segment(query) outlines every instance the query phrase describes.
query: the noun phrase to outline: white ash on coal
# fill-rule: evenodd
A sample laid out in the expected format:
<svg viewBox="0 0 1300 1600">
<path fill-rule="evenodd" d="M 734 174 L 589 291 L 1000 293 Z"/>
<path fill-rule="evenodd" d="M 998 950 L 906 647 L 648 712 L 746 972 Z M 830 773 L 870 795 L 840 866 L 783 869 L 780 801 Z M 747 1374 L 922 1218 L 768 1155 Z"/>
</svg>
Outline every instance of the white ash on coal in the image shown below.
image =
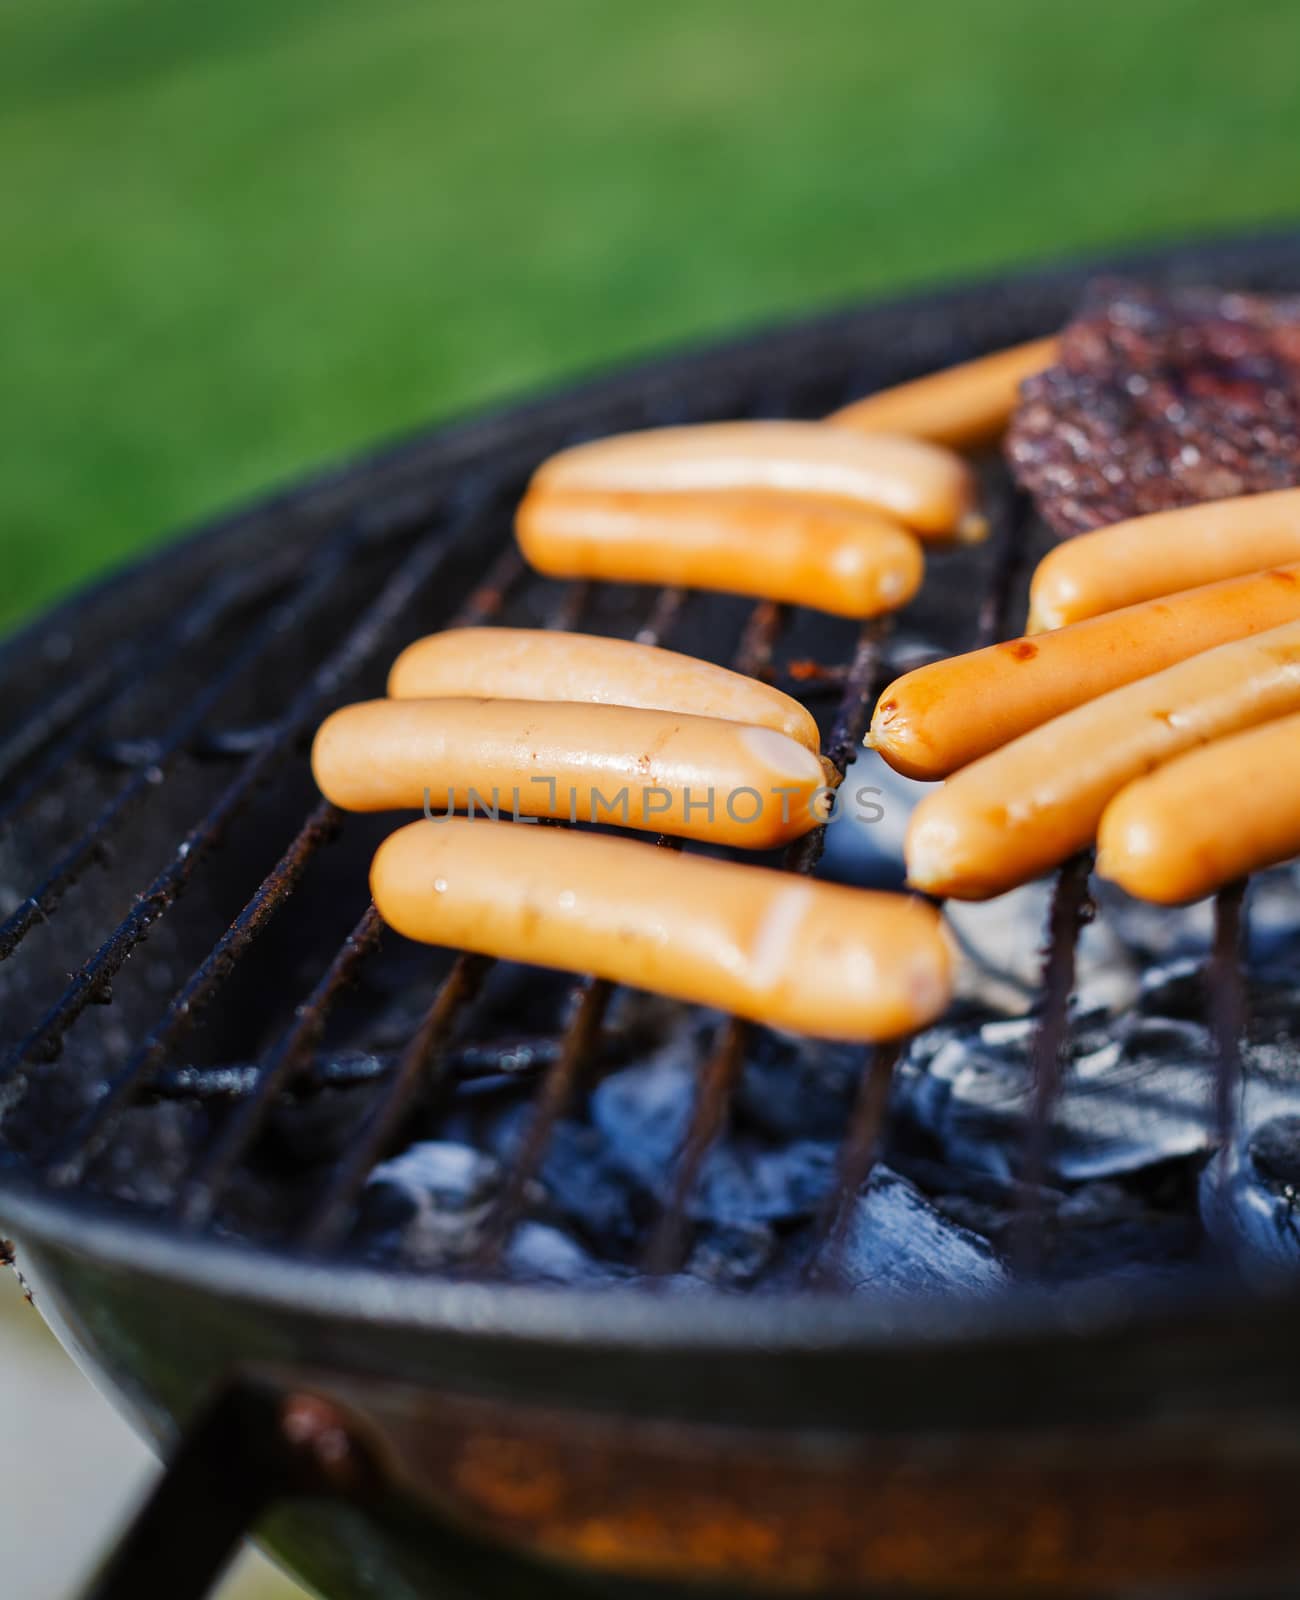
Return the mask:
<svg viewBox="0 0 1300 1600">
<path fill-rule="evenodd" d="M 903 1176 L 879 1165 L 854 1201 L 841 1231 L 826 1247 L 830 1280 L 850 1290 L 892 1299 L 923 1297 L 988 1297 L 1008 1287 L 1009 1275 L 987 1239 L 944 1216 Z"/>
<path fill-rule="evenodd" d="M 1126 1175 L 1165 1161 L 1205 1154 L 1214 1142 L 1213 1109 L 1208 1087 L 1213 1068 L 1213 1049 L 1204 1030 L 1188 1023 L 1138 1017 L 1116 1019 L 1095 1015 L 1076 1024 L 1076 1052 L 1056 1106 L 1048 1157 L 1048 1176 L 1064 1184 Z M 899 1077 L 899 1112 L 935 1139 L 946 1158 L 956 1165 L 1007 1179 L 1021 1175 L 1032 1103 L 1030 1056 L 1036 1026 L 1032 1018 L 1002 1019 L 935 1032 L 918 1042 Z"/>
<path fill-rule="evenodd" d="M 369 1179 L 361 1203 L 361 1227 L 372 1255 L 382 1256 L 395 1249 L 410 1265 L 427 1270 L 445 1269 L 468 1261 L 477 1247 L 492 1204 L 500 1191 L 502 1176 L 498 1161 L 466 1145 L 442 1141 L 423 1141 L 377 1167 Z"/>
</svg>

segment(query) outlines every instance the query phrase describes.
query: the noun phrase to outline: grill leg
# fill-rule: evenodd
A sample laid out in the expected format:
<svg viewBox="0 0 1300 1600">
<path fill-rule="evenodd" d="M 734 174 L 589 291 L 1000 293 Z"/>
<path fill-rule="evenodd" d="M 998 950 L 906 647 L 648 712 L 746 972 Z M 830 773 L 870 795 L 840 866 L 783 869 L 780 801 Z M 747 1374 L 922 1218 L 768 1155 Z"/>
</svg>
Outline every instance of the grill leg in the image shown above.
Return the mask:
<svg viewBox="0 0 1300 1600">
<path fill-rule="evenodd" d="M 337 1413 L 324 1401 L 306 1396 L 285 1395 L 252 1383 L 239 1382 L 222 1389 L 186 1433 L 160 1481 L 82 1596 L 82 1600 L 139 1600 L 142 1595 L 166 1595 L 168 1600 L 204 1600 L 243 1541 L 272 1503 L 292 1495 L 360 1497 L 371 1477 L 369 1464 Z"/>
</svg>

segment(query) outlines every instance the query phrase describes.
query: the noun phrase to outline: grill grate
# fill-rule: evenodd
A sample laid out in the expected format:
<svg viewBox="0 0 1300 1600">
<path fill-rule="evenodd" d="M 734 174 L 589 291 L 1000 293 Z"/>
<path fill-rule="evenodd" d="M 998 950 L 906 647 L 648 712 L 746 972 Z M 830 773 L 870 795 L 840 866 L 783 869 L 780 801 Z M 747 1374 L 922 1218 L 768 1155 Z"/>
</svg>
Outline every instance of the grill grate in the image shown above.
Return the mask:
<svg viewBox="0 0 1300 1600">
<path fill-rule="evenodd" d="M 984 467 L 994 535 L 985 548 L 936 554 L 923 596 L 902 620 L 879 619 L 859 628 L 769 604 L 694 594 L 547 582 L 526 571 L 507 533 L 525 475 L 540 455 L 601 430 L 747 414 L 817 415 L 875 383 L 1036 332 L 1033 298 L 963 347 L 871 357 L 825 345 L 803 379 L 785 382 L 720 363 L 682 406 L 680 382 L 644 382 L 575 425 L 563 409 L 493 463 L 483 447 L 439 469 L 419 460 L 372 492 L 362 478 L 353 504 L 325 485 L 314 514 L 267 509 L 271 548 L 228 574 L 212 573 L 151 644 L 128 643 L 51 694 L 0 745 L 7 792 L 0 819 L 19 859 L 25 830 L 42 839 L 41 809 L 64 782 L 100 793 L 99 804 L 0 924 L 0 974 L 21 966 L 31 945 L 72 939 L 95 918 L 83 904 L 72 917 L 62 903 L 108 863 L 115 841 L 158 807 L 175 816 L 187 775 L 202 767 L 196 822 L 169 834 L 180 839 L 65 984 L 0 1058 L 0 1101 L 20 1115 L 21 1138 L 6 1124 L 7 1151 L 55 1187 L 91 1186 L 135 1108 L 162 1100 L 200 1114 L 162 1209 L 190 1230 L 223 1225 L 225 1201 L 282 1107 L 341 1088 L 366 1097 L 366 1112 L 274 1236 L 318 1252 L 345 1242 L 360 1192 L 375 1165 L 433 1119 L 459 1080 L 494 1076 L 536 1083 L 530 1119 L 486 1228 L 474 1271 L 497 1271 L 556 1127 L 587 1085 L 601 1050 L 612 986 L 598 980 L 559 980 L 570 999 L 567 1024 L 520 1042 L 463 1037 L 492 962 L 408 951 L 380 982 L 373 974 L 389 957 L 374 908 L 353 903 L 353 924 L 337 948 L 289 960 L 275 931 L 296 898 L 308 894 L 326 846 L 342 838 L 346 861 L 323 888 L 361 884 L 375 828 L 306 797 L 306 816 L 209 943 L 174 972 L 187 940 L 176 939 L 161 1009 L 133 982 L 129 1025 L 117 1053 L 101 1052 L 82 1016 L 92 1004 L 114 1002 L 113 984 L 147 937 L 172 925 L 177 906 L 201 883 L 210 899 L 220 852 L 281 794 L 303 790 L 301 752 L 316 723 L 332 706 L 376 688 L 396 651 L 419 632 L 498 619 L 554 628 L 586 627 L 718 657 L 718 642 L 738 636 L 733 665 L 783 683 L 813 703 L 836 696 L 823 749 L 842 776 L 857 749 L 876 693 L 925 654 L 984 644 L 1011 633 L 1041 532 L 998 462 Z M 651 1275 L 677 1271 L 690 1245 L 689 1203 L 704 1160 L 727 1123 L 749 1028 L 732 1019 L 699 1063 L 696 1097 L 659 1214 L 646 1230 L 641 1261 Z M 1034 1059 L 1038 1133 L 1026 1159 L 1032 1193 L 1066 1046 L 1068 1004 L 1087 887 L 1086 863 L 1062 870 L 1049 926 Z M 867 1052 L 818 1238 L 832 1241 L 880 1143 L 897 1045 Z M 265 1047 L 210 1063 L 177 1061 L 180 1046 L 244 999 L 270 945 L 303 997 L 285 1016 L 283 992 L 267 1011 L 278 1020 Z M 1239 894 L 1222 897 L 1215 958 L 1222 1126 L 1229 1124 L 1241 1014 Z M 356 984 L 401 996 L 411 1020 L 404 1040 L 339 1058 L 327 1041 Z M 803 874 L 817 869 L 825 836 L 819 830 L 789 848 L 782 865 Z M 179 712 L 165 691 L 172 678 L 196 680 Z M 307 667 L 296 682 L 276 666 L 297 646 Z M 143 715 L 154 704 L 171 710 L 157 734 Z M 421 1018 L 409 1006 L 441 968 Z M 78 1043 L 71 1066 L 58 1061 L 70 1040 Z"/>
<path fill-rule="evenodd" d="M 235 775 L 129 915 L 78 973 L 57 1003 L 10 1053 L 6 1068 L 54 1055 L 97 985 L 109 980 L 156 919 L 166 914 L 240 802 L 372 656 L 387 661 L 397 648 L 396 625 L 443 565 L 447 544 L 422 540 L 418 518 L 412 548 L 342 642 L 249 752 L 241 740 L 206 732 L 203 754 L 240 762 Z M 46 1181 L 59 1186 L 81 1183 L 132 1107 L 148 1099 L 164 1067 L 308 872 L 319 851 L 347 825 L 333 807 L 318 803 L 236 918 L 173 995 L 162 1016 L 42 1164 Z M 170 1208 L 183 1227 L 212 1225 L 232 1176 L 255 1147 L 285 1093 L 308 1091 L 331 1011 L 380 948 L 382 925 L 368 906 L 271 1047 L 234 1088 L 224 1082 L 235 1109 L 193 1159 Z M 489 961 L 458 957 L 407 1045 L 379 1072 L 376 1102 L 351 1143 L 342 1151 L 297 1234 L 307 1249 L 331 1249 L 346 1235 L 356 1198 L 375 1165 L 397 1147 L 415 1114 L 427 1116 L 450 1087 L 449 1048 L 455 1029 L 478 995 Z M 128 804 L 148 796 L 170 764 L 192 748 L 229 681 L 258 662 L 268 639 L 300 623 L 347 572 L 359 535 L 350 527 L 244 642 L 219 679 L 208 685 L 156 742 L 151 767 L 135 774 L 8 925 L 23 930 L 54 903 L 51 886 L 94 855 Z M 491 1217 L 476 1266 L 486 1273 L 497 1267 L 557 1123 L 575 1098 L 596 1050 L 612 986 L 590 979 L 577 983 L 571 1017 L 541 1078 L 528 1131 Z M 743 1057 L 747 1026 L 734 1019 L 726 1024 L 702 1068 L 695 1103 L 662 1212 L 643 1251 L 646 1271 L 663 1275 L 681 1267 L 691 1240 L 687 1212 L 702 1163 L 725 1125 Z M 892 621 L 877 618 L 858 629 L 847 661 L 804 663 L 802 673 L 839 696 L 823 750 L 842 777 L 858 746 L 877 692 L 900 665 L 889 654 Z M 550 595 L 541 625 L 567 629 L 605 618 L 607 589 L 591 584 L 544 585 L 528 574 L 511 543 L 447 625 L 464 626 L 494 620 L 523 586 Z M 999 470 L 993 476 L 999 528 L 978 613 L 978 638 L 992 638 L 1004 631 L 1023 551 L 1022 504 Z M 859 1100 L 843 1153 L 836 1199 L 826 1208 L 824 1231 L 831 1231 L 845 1193 L 865 1179 L 880 1129 L 896 1046 L 867 1053 Z M 793 615 L 789 609 L 762 601 L 750 607 L 731 663 L 738 671 L 771 677 L 774 652 Z M 679 589 L 656 591 L 628 632 L 644 643 L 670 642 L 692 598 Z M 783 864 L 792 872 L 812 872 L 821 857 L 820 830 L 789 847 Z M 463 513 L 464 526 L 504 523 L 511 502 L 501 497 Z M 200 633 L 231 604 L 224 592 L 196 608 Z M 181 1100 L 201 1089 L 205 1074 L 193 1071 L 169 1092 Z M 75 732 L 77 751 L 89 744 L 95 723 L 89 715 Z M 179 631 L 192 635 L 197 625 L 188 617 Z"/>
</svg>

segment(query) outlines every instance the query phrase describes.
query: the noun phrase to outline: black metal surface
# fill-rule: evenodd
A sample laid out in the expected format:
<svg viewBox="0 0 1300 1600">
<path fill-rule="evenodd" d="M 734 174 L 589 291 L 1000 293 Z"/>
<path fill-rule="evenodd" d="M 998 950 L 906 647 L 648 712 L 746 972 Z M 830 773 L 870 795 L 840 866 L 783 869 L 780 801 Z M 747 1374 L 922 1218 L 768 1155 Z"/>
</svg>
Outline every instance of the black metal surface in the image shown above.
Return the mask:
<svg viewBox="0 0 1300 1600">
<path fill-rule="evenodd" d="M 488 963 L 393 956 L 364 903 L 364 865 L 376 833 L 317 804 L 305 779 L 303 740 L 330 706 L 374 691 L 401 645 L 452 618 L 592 626 L 717 655 L 734 638 L 742 666 L 761 670 L 789 631 L 794 650 L 805 638 L 783 612 L 682 595 L 564 589 L 528 577 L 508 543 L 509 510 L 531 465 L 571 439 L 639 424 L 774 411 L 815 416 L 855 394 L 1053 328 L 1100 262 L 848 313 L 645 369 L 403 446 L 222 524 L 59 611 L 0 651 L 8 702 L 34 707 L 0 744 L 18 803 L 5 810 L 0 865 L 21 886 L 9 910 L 0 976 L 7 1040 L 0 1066 L 0 1208 L 71 1341 L 105 1367 L 156 1436 L 188 1417 L 202 1391 L 248 1361 L 281 1360 L 520 1400 L 682 1419 L 895 1435 L 995 1427 L 1030 1433 L 1109 1422 L 1138 1431 L 1169 1413 L 1230 1421 L 1300 1414 L 1291 1354 L 1299 1303 L 1252 1284 L 1230 1300 L 1119 1289 L 1046 1295 L 1030 1289 L 944 1317 L 820 1292 L 748 1299 L 529 1288 L 490 1280 L 552 1126 L 581 1082 L 602 1028 L 607 986 L 586 985 L 541 1074 L 531 1133 L 478 1265 L 489 1281 L 444 1281 L 377 1269 L 341 1256 L 354 1200 L 373 1165 L 432 1115 L 474 1038 L 457 1037 Z M 354 1134 L 275 1216 L 255 1215 L 238 1180 L 288 1090 L 310 1097 L 329 1083 L 331 1051 L 359 1016 L 424 993 L 423 1017 L 356 1082 L 367 1097 Z M 1020 501 L 1006 497 L 992 550 L 926 587 L 954 621 L 953 650 L 998 636 L 1022 562 Z M 647 1250 L 656 1271 L 681 1260 L 686 1203 L 699 1163 L 726 1118 L 741 1030 L 733 1024 L 702 1069 L 696 1112 Z M 164 1097 L 183 1116 L 227 1108 L 133 1206 L 107 1199 L 102 1176 L 135 1109 Z M 802 675 L 835 695 L 824 748 L 842 772 L 890 661 L 887 624 L 872 624 Z M 1188 248 L 1126 264 L 1153 275 L 1278 287 L 1300 276 L 1298 236 Z M 871 1165 L 892 1061 L 885 1051 L 868 1060 L 841 1163 L 842 1186 L 854 1189 Z M 1041 1059 L 1057 1060 L 1070 972 L 1068 929 L 1053 948 Z M 816 866 L 820 834 L 790 852 L 794 871 Z M 159 646 L 121 647 L 124 615 Z M 247 603 L 240 628 L 212 620 Z"/>
<path fill-rule="evenodd" d="M 132 1600 L 141 1595 L 165 1595 L 170 1600 L 202 1600 L 238 1552 L 242 1540 L 278 1501 L 295 1497 L 364 1499 L 378 1474 L 334 1411 L 318 1400 L 242 1380 L 223 1387 L 196 1420 L 159 1483 L 115 1550 L 85 1591 L 84 1600 Z"/>
</svg>

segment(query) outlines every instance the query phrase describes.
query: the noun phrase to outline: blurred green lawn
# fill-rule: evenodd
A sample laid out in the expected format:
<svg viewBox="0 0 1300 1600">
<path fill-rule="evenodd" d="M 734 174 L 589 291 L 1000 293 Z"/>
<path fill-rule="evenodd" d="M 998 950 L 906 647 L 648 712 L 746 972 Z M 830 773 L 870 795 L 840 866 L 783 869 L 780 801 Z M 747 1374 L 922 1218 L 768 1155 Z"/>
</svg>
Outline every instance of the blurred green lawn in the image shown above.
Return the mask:
<svg viewBox="0 0 1300 1600">
<path fill-rule="evenodd" d="M 0 26 L 0 136 L 6 181 L 0 235 L 5 314 L 1 620 L 8 620 L 179 524 L 380 435 L 631 352 L 876 289 L 1094 244 L 1296 215 L 1300 8 L 1284 0 L 1227 7 L 1210 0 L 877 4 L 837 0 L 621 4 L 591 0 L 228 0 L 208 5 L 141 0 L 5 0 Z"/>
</svg>

